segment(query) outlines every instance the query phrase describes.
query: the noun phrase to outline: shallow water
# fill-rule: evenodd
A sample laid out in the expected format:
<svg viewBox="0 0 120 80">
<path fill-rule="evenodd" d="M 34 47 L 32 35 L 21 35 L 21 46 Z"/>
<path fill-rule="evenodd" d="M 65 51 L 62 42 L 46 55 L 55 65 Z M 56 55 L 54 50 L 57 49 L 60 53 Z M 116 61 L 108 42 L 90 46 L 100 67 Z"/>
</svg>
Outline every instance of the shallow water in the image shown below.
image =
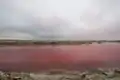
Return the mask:
<svg viewBox="0 0 120 80">
<path fill-rule="evenodd" d="M 109 67 L 120 67 L 119 60 L 120 62 L 120 44 L 114 44 L 104 43 L 106 44 L 102 44 L 80 45 L 57 45 L 51 46 L 53 45 L 39 46 L 18 46 L 0 47 L 0 69 L 8 70 L 23 71 L 39 71 L 53 69 L 62 69 L 79 70 L 89 68 L 93 68 L 104 67 L 102 68 Z"/>
</svg>

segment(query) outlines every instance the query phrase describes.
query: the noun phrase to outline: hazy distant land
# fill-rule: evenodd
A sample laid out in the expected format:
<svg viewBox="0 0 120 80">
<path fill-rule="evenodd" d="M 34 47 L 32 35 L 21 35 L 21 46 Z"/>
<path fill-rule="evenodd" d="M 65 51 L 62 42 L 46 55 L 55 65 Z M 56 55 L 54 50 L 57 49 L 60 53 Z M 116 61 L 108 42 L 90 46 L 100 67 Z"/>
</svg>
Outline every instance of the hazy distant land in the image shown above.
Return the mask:
<svg viewBox="0 0 120 80">
<path fill-rule="evenodd" d="M 46 40 L 42 41 L 38 40 L 0 40 L 0 45 L 8 45 L 6 46 L 10 45 L 8 46 L 13 45 L 75 45 L 79 44 L 77 45 L 84 44 L 90 44 L 95 43 L 99 44 L 104 43 L 119 43 L 120 41 L 120 40 L 85 40 L 81 41 L 83 40 L 75 41 L 70 41 L 64 40 L 58 41 L 52 40 L 54 41 L 50 40 Z"/>
</svg>

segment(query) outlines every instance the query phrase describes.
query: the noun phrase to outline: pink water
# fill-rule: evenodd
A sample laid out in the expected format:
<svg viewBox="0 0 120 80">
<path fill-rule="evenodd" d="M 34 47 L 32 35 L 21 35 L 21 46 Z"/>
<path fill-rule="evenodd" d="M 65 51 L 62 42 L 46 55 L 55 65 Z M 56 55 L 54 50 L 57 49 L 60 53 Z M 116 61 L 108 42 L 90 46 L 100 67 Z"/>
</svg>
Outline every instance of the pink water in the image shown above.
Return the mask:
<svg viewBox="0 0 120 80">
<path fill-rule="evenodd" d="M 102 68 L 111 67 L 120 67 L 119 60 L 120 62 L 120 44 L 94 44 L 90 45 L 60 45 L 54 46 L 50 45 L 42 46 L 18 46 L 0 47 L 0 69 L 5 70 L 23 71 L 38 71 L 54 69 L 65 69 L 76 70 L 80 70 L 88 68 L 93 68 L 104 67 Z"/>
</svg>

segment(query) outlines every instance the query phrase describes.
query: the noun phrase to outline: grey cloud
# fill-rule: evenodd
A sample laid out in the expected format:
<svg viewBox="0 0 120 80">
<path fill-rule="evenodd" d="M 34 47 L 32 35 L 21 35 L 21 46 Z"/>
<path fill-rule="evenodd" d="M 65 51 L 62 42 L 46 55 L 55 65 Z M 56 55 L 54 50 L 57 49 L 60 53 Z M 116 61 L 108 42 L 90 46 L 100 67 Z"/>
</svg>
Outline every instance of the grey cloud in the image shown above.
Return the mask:
<svg viewBox="0 0 120 80">
<path fill-rule="evenodd" d="M 21 0 L 13 1 L 15 0 L 10 1 L 6 0 L 0 0 L 1 4 L 0 2 L 0 35 L 1 39 L 3 36 L 16 37 L 14 36 L 26 39 L 38 39 L 42 40 L 45 39 L 49 40 L 56 39 L 66 39 L 75 40 L 80 39 L 78 40 L 95 39 L 120 39 L 120 14 L 119 7 L 120 1 L 118 0 L 89 0 L 89 2 L 90 6 L 86 7 L 84 10 L 77 4 L 79 8 L 77 9 L 76 9 L 76 14 L 78 14 L 80 12 L 78 10 L 83 11 L 78 15 L 73 14 L 73 12 L 69 10 L 68 13 L 63 13 L 68 11 L 65 11 L 70 8 L 68 6 L 67 9 L 63 10 L 64 12 L 61 12 L 60 15 L 62 16 L 59 16 L 59 13 L 58 13 L 54 15 L 53 14 L 52 12 L 56 12 L 55 8 L 50 9 L 48 5 L 47 7 L 46 1 L 41 2 L 41 6 L 35 6 L 35 4 L 38 5 L 35 1 L 39 1 L 37 0 L 33 1 L 34 6 L 29 6 L 32 4 L 25 6 L 22 2 L 23 0 L 19 1 Z M 71 21 L 61 14 L 68 14 Z M 79 25 L 77 25 L 73 22 L 77 22 L 76 19 L 79 18 Z M 50 15 L 47 17 L 43 17 L 44 13 L 46 15 Z M 59 12 L 63 9 L 59 7 L 58 6 L 58 10 L 61 9 Z M 78 18 L 73 18 L 74 16 Z M 78 7 L 73 7 L 73 8 L 77 8 Z M 88 0 L 86 0 L 86 4 L 87 2 Z M 82 0 L 79 1 L 83 2 Z M 70 9 L 73 10 L 75 11 L 74 9 Z M 23 37 L 20 36 L 24 35 L 23 36 Z M 50 0 L 53 1 L 55 0 Z M 74 6 L 76 5 L 71 5 Z M 39 7 L 41 8 L 36 8 Z M 28 0 L 24 0 L 26 1 Z"/>
</svg>

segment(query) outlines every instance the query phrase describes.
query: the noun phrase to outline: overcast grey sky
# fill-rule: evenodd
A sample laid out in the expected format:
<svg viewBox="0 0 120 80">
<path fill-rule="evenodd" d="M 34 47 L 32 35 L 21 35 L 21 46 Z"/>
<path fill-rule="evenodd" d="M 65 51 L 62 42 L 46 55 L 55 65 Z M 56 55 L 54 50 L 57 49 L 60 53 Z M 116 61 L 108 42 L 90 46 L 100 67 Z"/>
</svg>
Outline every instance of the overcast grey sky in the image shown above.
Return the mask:
<svg viewBox="0 0 120 80">
<path fill-rule="evenodd" d="M 55 39 L 55 40 L 59 39 L 72 40 L 88 40 L 95 39 L 93 40 L 110 39 L 120 39 L 120 9 L 119 11 L 120 4 L 120 0 L 0 0 L 0 38 L 9 39 L 37 39 L 44 40 L 44 39 L 48 40 Z"/>
</svg>

